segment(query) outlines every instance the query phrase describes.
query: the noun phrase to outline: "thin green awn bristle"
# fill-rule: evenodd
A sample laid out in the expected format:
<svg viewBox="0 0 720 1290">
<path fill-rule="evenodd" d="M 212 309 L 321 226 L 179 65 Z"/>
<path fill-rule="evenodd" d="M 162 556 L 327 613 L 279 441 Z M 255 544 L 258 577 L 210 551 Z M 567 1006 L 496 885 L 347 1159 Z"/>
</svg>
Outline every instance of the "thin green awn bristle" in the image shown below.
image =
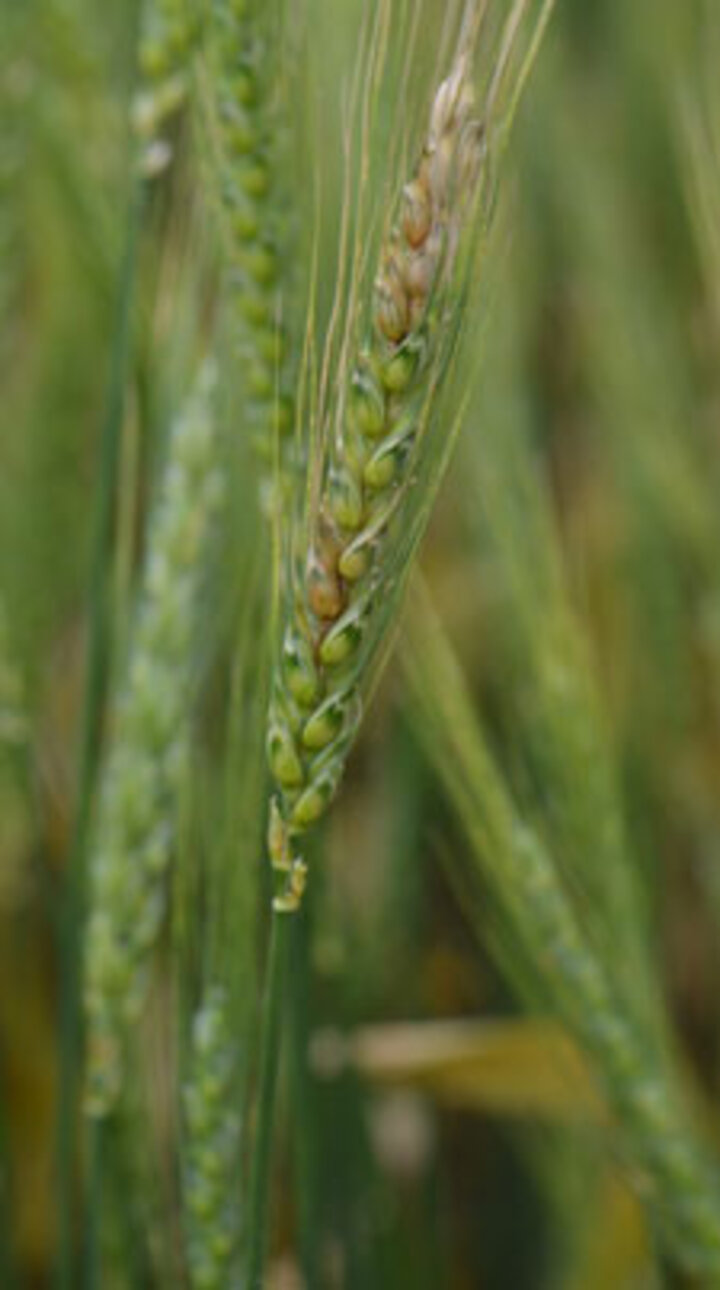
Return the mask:
<svg viewBox="0 0 720 1290">
<path fill-rule="evenodd" d="M 234 1095 L 238 1061 L 237 1046 L 228 1011 L 228 999 L 223 988 L 213 987 L 193 1019 L 188 1077 L 183 1090 L 185 1129 L 185 1165 L 183 1179 L 186 1245 L 192 1290 L 224 1290 L 231 1283 L 232 1269 L 237 1256 L 240 1236 L 240 1210 L 237 1180 L 241 1129 L 241 1120 L 235 1109 Z"/>
<path fill-rule="evenodd" d="M 209 66 L 209 94 L 213 107 L 210 123 L 216 147 L 225 256 L 225 292 L 229 308 L 233 342 L 244 393 L 243 422 L 249 429 L 264 475 L 263 489 L 269 506 L 277 446 L 287 456 L 293 425 L 293 401 L 288 371 L 289 345 L 280 317 L 281 289 L 287 287 L 285 276 L 288 215 L 280 198 L 279 113 L 274 102 L 278 56 L 271 40 L 271 21 L 252 0 L 216 0 Z"/>
<path fill-rule="evenodd" d="M 128 1026 L 137 1020 L 144 1001 L 151 954 L 166 911 L 165 880 L 172 853 L 176 795 L 186 749 L 190 690 L 190 662 L 198 572 L 205 542 L 222 494 L 214 420 L 211 405 L 214 377 L 210 365 L 205 366 L 185 409 L 172 428 L 156 505 L 151 517 L 143 581 L 126 676 L 116 707 L 111 742 L 101 788 L 90 870 L 90 907 L 86 938 L 85 993 L 88 1036 L 87 1111 L 100 1117 L 110 1109 L 120 1087 L 123 1039 Z"/>
<path fill-rule="evenodd" d="M 360 719 L 363 645 L 375 634 L 387 577 L 384 565 L 395 538 L 394 518 L 405 495 L 411 487 L 429 401 L 435 398 L 441 377 L 443 349 L 462 304 L 454 275 L 460 239 L 474 202 L 481 162 L 481 130 L 473 114 L 474 101 L 466 57 L 462 55 L 434 97 L 427 136 L 418 165 L 402 193 L 398 217 L 380 252 L 369 332 L 355 356 L 348 387 L 322 467 L 322 481 L 303 566 L 295 579 L 275 680 L 268 735 L 268 760 L 277 789 L 269 835 L 270 858 L 283 887 L 276 899 L 276 908 L 296 909 L 304 886 L 305 866 L 295 852 L 295 838 L 322 818 L 334 795 Z"/>
</svg>

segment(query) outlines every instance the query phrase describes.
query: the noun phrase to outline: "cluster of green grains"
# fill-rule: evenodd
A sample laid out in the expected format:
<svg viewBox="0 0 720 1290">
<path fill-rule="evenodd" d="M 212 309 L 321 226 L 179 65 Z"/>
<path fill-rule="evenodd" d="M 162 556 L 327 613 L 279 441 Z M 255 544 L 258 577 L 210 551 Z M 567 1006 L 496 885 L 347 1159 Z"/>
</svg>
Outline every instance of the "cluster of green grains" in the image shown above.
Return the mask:
<svg viewBox="0 0 720 1290">
<path fill-rule="evenodd" d="M 269 842 L 272 864 L 285 883 L 278 906 L 295 908 L 305 880 L 303 862 L 293 855 L 293 837 L 312 826 L 325 812 L 335 792 L 360 716 L 360 694 L 364 662 L 387 585 L 387 557 L 397 532 L 401 503 L 414 479 L 414 467 L 430 400 L 437 392 L 444 344 L 460 310 L 453 273 L 459 237 L 476 193 L 481 155 L 479 126 L 473 118 L 473 96 L 463 57 L 435 95 L 426 142 L 415 174 L 403 192 L 399 219 L 382 248 L 375 288 L 373 316 L 365 347 L 358 353 L 345 398 L 340 401 L 304 566 L 298 573 L 275 681 L 268 736 L 269 765 L 280 793 L 273 806 Z"/>
<path fill-rule="evenodd" d="M 239 1243 L 239 1209 L 238 1168 L 241 1128 L 240 1118 L 234 1110 L 238 1061 L 225 990 L 215 987 L 209 991 L 207 1000 L 195 1015 L 192 1032 L 189 1072 L 183 1095 L 186 1125 L 184 1187 L 187 1251 L 192 1290 L 230 1290 Z"/>
<path fill-rule="evenodd" d="M 140 45 L 141 88 L 136 99 L 133 116 L 136 134 L 141 148 L 139 161 L 140 173 L 151 179 L 166 168 L 173 156 L 169 126 L 187 99 L 190 82 L 190 61 L 200 35 L 200 20 L 191 0 L 149 0 Z"/>
<path fill-rule="evenodd" d="M 151 515 L 145 569 L 125 680 L 113 716 L 112 740 L 102 781 L 90 873 L 90 906 L 86 945 L 86 1005 L 89 1051 L 87 1107 L 90 1114 L 103 1115 L 110 1107 L 120 1084 L 122 1033 L 137 1017 L 143 1001 L 151 951 L 163 920 L 166 904 L 164 880 L 171 855 L 176 792 L 187 740 L 193 612 L 201 556 L 222 492 L 211 403 L 214 380 L 210 366 L 205 367 L 182 415 L 172 427 L 156 504 Z"/>
<path fill-rule="evenodd" d="M 287 456 L 293 420 L 287 342 L 280 319 L 280 281 L 287 222 L 279 193 L 278 120 L 269 94 L 276 83 L 276 61 L 267 14 L 263 17 L 256 0 L 216 0 L 211 48 L 211 76 L 214 105 L 213 128 L 216 137 L 224 236 L 228 266 L 225 281 L 234 344 L 244 385 L 245 401 L 242 414 L 268 479 L 274 474 L 277 444 Z M 268 490 L 267 504 L 270 509 L 273 500 Z"/>
</svg>

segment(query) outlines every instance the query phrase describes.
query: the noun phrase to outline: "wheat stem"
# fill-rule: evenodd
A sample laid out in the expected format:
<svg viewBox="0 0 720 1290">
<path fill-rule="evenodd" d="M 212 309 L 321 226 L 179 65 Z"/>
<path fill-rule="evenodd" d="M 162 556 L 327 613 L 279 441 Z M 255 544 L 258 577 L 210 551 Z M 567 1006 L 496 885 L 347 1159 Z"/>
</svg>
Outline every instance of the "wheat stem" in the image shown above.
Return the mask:
<svg viewBox="0 0 720 1290">
<path fill-rule="evenodd" d="M 312 1074 L 308 1065 L 311 1031 L 310 1001 L 312 928 L 311 924 L 312 902 L 311 897 L 304 902 L 296 920 L 292 949 L 291 983 L 289 1003 L 290 1012 L 289 1097 L 292 1107 L 302 1107 L 302 1114 L 293 1116 L 293 1177 L 298 1219 L 299 1258 L 306 1284 L 312 1286 L 319 1284 L 321 1277 L 319 1266 L 321 1243 L 319 1204 L 318 1140 L 319 1126 Z"/>
<path fill-rule="evenodd" d="M 263 1290 L 263 1272 L 267 1235 L 276 1085 L 282 1039 L 282 1016 L 285 998 L 288 961 L 294 921 L 287 913 L 275 908 L 272 915 L 267 979 L 262 1018 L 260 1067 L 257 1097 L 257 1115 L 249 1197 L 249 1220 L 246 1283 L 247 1290 Z"/>
</svg>

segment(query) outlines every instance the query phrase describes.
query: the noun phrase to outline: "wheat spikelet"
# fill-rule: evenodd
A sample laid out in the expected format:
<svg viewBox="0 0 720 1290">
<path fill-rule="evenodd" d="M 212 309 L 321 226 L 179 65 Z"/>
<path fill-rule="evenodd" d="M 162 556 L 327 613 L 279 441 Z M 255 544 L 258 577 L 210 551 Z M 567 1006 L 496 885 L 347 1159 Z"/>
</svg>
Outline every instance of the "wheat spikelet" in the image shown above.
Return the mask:
<svg viewBox="0 0 720 1290">
<path fill-rule="evenodd" d="M 138 163 L 140 173 L 147 179 L 153 178 L 166 169 L 172 159 L 173 151 L 169 126 L 186 101 L 190 86 L 190 64 L 201 30 L 200 17 L 189 0 L 152 0 L 144 17 L 139 53 L 141 84 L 133 106 L 133 123 L 140 148 Z"/>
<path fill-rule="evenodd" d="M 149 958 L 165 913 L 164 880 L 171 856 L 176 789 L 184 758 L 189 690 L 189 661 L 199 560 L 221 493 L 211 401 L 213 372 L 205 366 L 186 408 L 172 429 L 156 507 L 151 520 L 143 584 L 126 679 L 117 704 L 112 742 L 102 783 L 90 876 L 91 896 L 86 945 L 86 1009 L 89 1041 L 88 1112 L 99 1116 L 107 1113 L 117 1093 L 120 1081 L 122 1036 L 127 1026 L 137 1018 L 144 999 Z"/>
</svg>

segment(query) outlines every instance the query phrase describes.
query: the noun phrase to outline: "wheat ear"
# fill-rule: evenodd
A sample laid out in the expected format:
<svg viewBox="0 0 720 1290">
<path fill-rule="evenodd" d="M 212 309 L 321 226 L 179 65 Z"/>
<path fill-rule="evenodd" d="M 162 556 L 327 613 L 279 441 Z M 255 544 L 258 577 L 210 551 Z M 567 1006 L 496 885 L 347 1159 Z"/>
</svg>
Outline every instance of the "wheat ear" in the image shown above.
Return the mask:
<svg viewBox="0 0 720 1290">
<path fill-rule="evenodd" d="M 586 1051 L 617 1123 L 621 1148 L 633 1170 L 634 1184 L 656 1216 L 659 1239 L 680 1267 L 703 1278 L 702 1286 L 720 1286 L 720 1172 L 683 1103 L 667 1037 L 650 1038 L 627 995 L 616 987 L 611 968 L 590 939 L 583 920 L 543 839 L 520 815 L 476 720 L 464 677 L 440 623 L 425 596 L 417 596 L 414 629 L 403 658 L 414 697 L 417 730 L 467 832 L 472 856 L 470 872 L 461 851 L 452 863 L 462 890 L 475 892 L 474 864 L 478 866 L 506 912 L 519 943 L 528 953 L 564 1021 Z"/>
<path fill-rule="evenodd" d="M 471 55 L 486 7 L 468 0 L 457 58 L 435 95 L 420 159 L 401 195 L 395 220 L 382 243 L 364 345 L 352 343 L 362 272 L 351 275 L 349 317 L 336 366 L 335 319 L 330 325 L 311 433 L 306 510 L 289 529 L 284 611 L 279 617 L 277 657 L 268 727 L 268 759 L 277 790 L 271 804 L 268 844 L 275 888 L 261 1049 L 257 1125 L 251 1172 L 247 1285 L 261 1287 L 267 1218 L 274 1094 L 280 1043 L 282 1002 L 292 916 L 300 907 L 307 877 L 298 839 L 324 815 L 335 793 L 360 720 L 363 696 L 372 678 L 371 665 L 383 645 L 412 554 L 423 529 L 453 441 L 452 422 L 439 425 L 440 390 L 454 354 L 480 229 L 476 217 L 491 214 L 492 168 L 510 120 L 499 121 L 501 94 L 526 12 L 526 0 L 516 0 L 507 19 L 481 119 L 476 115 L 470 71 Z M 539 42 L 535 38 L 523 63 L 508 76 L 517 89 L 523 84 Z M 544 0 L 534 30 L 540 33 L 553 1 Z"/>
<path fill-rule="evenodd" d="M 220 987 L 212 987 L 193 1020 L 188 1077 L 183 1092 L 185 1116 L 185 1181 L 186 1241 L 192 1290 L 218 1290 L 231 1284 L 232 1269 L 239 1247 L 239 1208 L 236 1201 L 241 1122 L 235 1110 L 232 1096 L 238 1058 L 237 1045 L 233 1035 L 226 992 Z"/>
<path fill-rule="evenodd" d="M 150 525 L 145 569 L 126 677 L 115 709 L 113 737 L 102 781 L 90 870 L 90 911 L 86 937 L 85 992 L 89 1053 L 86 1109 L 100 1118 L 112 1107 L 120 1086 L 122 1039 L 128 1024 L 136 1020 L 143 1002 L 151 952 L 165 913 L 165 878 L 172 852 L 175 796 L 186 744 L 194 602 L 201 554 L 222 492 L 212 409 L 213 371 L 206 365 L 184 411 L 172 428 L 163 475 Z"/>
<path fill-rule="evenodd" d="M 462 55 L 438 90 L 431 111 L 429 129 L 418 166 L 403 194 L 400 215 L 381 251 L 369 333 L 350 370 L 349 387 L 335 409 L 334 432 L 324 444 L 318 435 L 311 446 L 320 449 L 318 487 L 310 478 L 311 517 L 291 532 L 287 586 L 288 610 L 283 624 L 268 729 L 268 756 L 277 791 L 271 805 L 268 845 L 275 885 L 258 1092 L 258 1122 L 250 1182 L 247 1284 L 253 1290 L 261 1285 L 266 1234 L 274 1094 L 281 1034 L 281 1007 L 292 914 L 300 907 L 307 869 L 296 849 L 297 838 L 320 818 L 331 802 L 360 718 L 361 696 L 373 649 L 381 642 L 384 617 L 382 594 L 392 582 L 388 546 L 401 559 L 409 550 L 397 524 L 410 518 L 403 504 L 417 482 L 416 460 L 428 424 L 429 398 L 435 397 L 457 322 L 456 271 L 461 234 L 474 205 L 482 154 L 480 128 L 475 120 L 467 56 Z"/>
<path fill-rule="evenodd" d="M 280 118 L 278 107 L 278 55 L 267 10 L 264 14 L 256 0 L 215 0 L 207 70 L 203 85 L 205 129 L 215 172 L 211 186 L 217 190 L 225 268 L 224 286 L 233 343 L 244 396 L 242 415 L 263 472 L 263 499 L 266 510 L 272 510 L 277 448 L 282 460 L 289 452 L 294 417 L 289 365 L 290 349 L 281 316 L 281 288 L 286 288 L 288 273 L 288 216 L 281 203 Z"/>
<path fill-rule="evenodd" d="M 474 205 L 482 156 L 482 131 L 475 117 L 467 57 L 462 55 L 436 94 L 420 162 L 402 193 L 400 214 L 381 250 L 370 329 L 352 364 L 348 387 L 335 410 L 334 425 L 326 451 L 305 554 L 291 573 L 292 591 L 276 673 L 268 737 L 269 763 L 278 791 L 273 804 L 268 845 L 279 883 L 275 907 L 287 911 L 298 907 L 305 880 L 304 862 L 295 855 L 295 839 L 323 816 L 335 792 L 360 718 L 362 689 L 371 650 L 377 648 L 394 542 L 402 549 L 401 523 L 407 498 L 417 481 L 417 460 L 427 429 L 430 398 L 436 399 L 447 356 L 448 340 L 456 331 L 459 297 L 456 271 L 461 234 Z"/>
</svg>

